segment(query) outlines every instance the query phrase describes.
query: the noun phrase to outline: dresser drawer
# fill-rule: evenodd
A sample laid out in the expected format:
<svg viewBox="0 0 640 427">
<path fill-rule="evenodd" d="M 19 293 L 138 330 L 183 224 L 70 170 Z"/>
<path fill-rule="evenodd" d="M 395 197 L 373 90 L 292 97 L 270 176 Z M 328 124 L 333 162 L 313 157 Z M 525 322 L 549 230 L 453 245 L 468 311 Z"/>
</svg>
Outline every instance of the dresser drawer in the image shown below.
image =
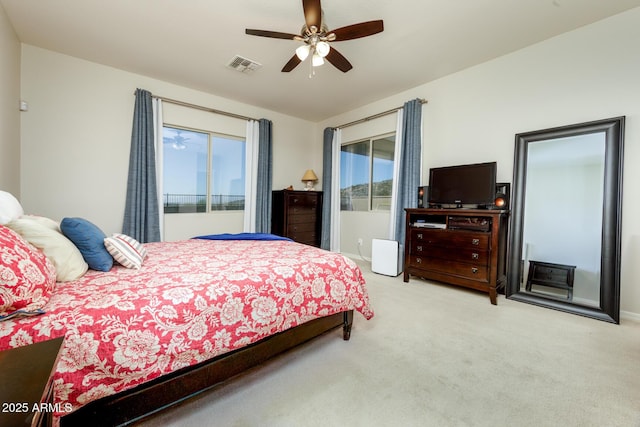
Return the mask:
<svg viewBox="0 0 640 427">
<path fill-rule="evenodd" d="M 314 231 L 310 231 L 306 232 L 302 231 L 291 233 L 288 237 L 296 242 L 306 244 L 314 246 L 318 239 L 318 234 Z"/>
<path fill-rule="evenodd" d="M 296 194 L 291 194 L 287 195 L 287 201 L 290 207 L 290 208 L 301 207 L 305 207 L 314 210 L 317 208 L 318 203 L 318 199 L 316 195 L 311 193 L 310 194 L 298 193 Z"/>
<path fill-rule="evenodd" d="M 448 274 L 449 275 L 458 276 L 470 279 L 484 282 L 488 282 L 489 278 L 489 270 L 487 264 L 471 264 L 463 262 L 450 260 L 437 259 L 426 257 L 410 255 L 409 266 L 418 269 Z"/>
<path fill-rule="evenodd" d="M 312 217 L 315 221 L 317 209 L 315 207 L 303 205 L 295 205 L 290 207 L 288 213 L 290 217 L 302 216 L 307 217 Z"/>
<path fill-rule="evenodd" d="M 312 222 L 291 223 L 287 227 L 287 235 L 290 236 L 295 234 L 316 232 L 316 223 L 314 219 Z"/>
<path fill-rule="evenodd" d="M 414 244 L 420 245 L 421 244 L 426 247 L 431 246 L 436 246 L 455 247 L 461 249 L 476 249 L 486 250 L 490 249 L 490 233 L 462 231 L 411 229 L 412 248 Z"/>
<path fill-rule="evenodd" d="M 544 283 L 555 283 L 562 284 L 566 285 L 569 280 L 570 270 L 563 268 L 554 267 L 542 265 L 536 265 L 532 270 L 530 280 L 539 282 Z"/>
<path fill-rule="evenodd" d="M 448 246 L 439 246 L 426 244 L 420 241 L 413 241 L 410 249 L 410 253 L 415 256 L 457 261 L 484 265 L 488 264 L 490 256 L 488 250 L 479 247 L 475 248 L 460 248 Z"/>
</svg>

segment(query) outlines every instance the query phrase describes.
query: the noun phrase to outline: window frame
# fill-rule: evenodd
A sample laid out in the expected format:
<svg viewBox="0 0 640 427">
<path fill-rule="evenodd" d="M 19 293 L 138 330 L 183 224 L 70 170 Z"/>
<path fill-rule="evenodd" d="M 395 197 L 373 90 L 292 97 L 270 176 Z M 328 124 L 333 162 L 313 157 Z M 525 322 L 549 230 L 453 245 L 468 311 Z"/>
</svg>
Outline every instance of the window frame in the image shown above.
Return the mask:
<svg viewBox="0 0 640 427">
<path fill-rule="evenodd" d="M 217 213 L 244 212 L 245 208 L 244 199 L 242 209 L 212 209 L 212 185 L 211 181 L 213 173 L 214 137 L 241 142 L 244 144 L 245 157 L 243 160 L 242 170 L 246 171 L 246 137 L 227 134 L 220 132 L 179 125 L 175 125 L 168 123 L 163 123 L 163 139 L 164 137 L 164 128 L 170 128 L 176 130 L 198 133 L 207 135 L 207 159 L 206 182 L 206 203 L 204 212 L 166 212 L 166 207 L 164 201 L 165 194 L 163 185 L 163 214 L 210 214 Z M 162 178 L 164 182 L 164 171 L 166 166 L 165 162 L 164 145 L 162 145 L 163 152 L 162 161 L 163 174 Z M 246 194 L 242 195 L 246 198 Z"/>
<path fill-rule="evenodd" d="M 340 212 L 390 212 L 390 209 L 383 210 L 379 209 L 373 209 L 373 188 L 374 180 L 373 182 L 374 168 L 374 141 L 392 138 L 394 143 L 393 160 L 394 168 L 395 166 L 395 162 L 399 160 L 395 158 L 395 144 L 397 144 L 397 134 L 395 131 L 386 133 L 343 143 L 339 146 L 342 154 L 342 147 L 363 143 L 368 143 L 368 150 L 367 154 L 368 158 L 368 171 L 367 210 L 351 210 L 343 209 L 341 202 Z M 392 186 L 393 184 L 394 177 L 392 173 Z M 342 191 L 342 181 L 339 189 Z"/>
</svg>

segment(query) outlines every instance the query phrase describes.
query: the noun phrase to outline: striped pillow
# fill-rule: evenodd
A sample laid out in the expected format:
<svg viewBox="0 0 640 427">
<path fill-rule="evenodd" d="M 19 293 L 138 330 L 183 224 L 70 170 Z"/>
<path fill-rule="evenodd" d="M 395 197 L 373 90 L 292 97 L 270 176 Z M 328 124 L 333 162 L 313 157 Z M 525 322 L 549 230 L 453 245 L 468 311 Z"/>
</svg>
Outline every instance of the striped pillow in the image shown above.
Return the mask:
<svg viewBox="0 0 640 427">
<path fill-rule="evenodd" d="M 118 263 L 127 268 L 132 268 L 139 269 L 141 266 L 144 259 L 147 255 L 147 252 L 143 245 L 132 237 L 122 234 L 113 234 L 112 236 L 104 239 L 104 243 L 107 250 Z"/>
</svg>

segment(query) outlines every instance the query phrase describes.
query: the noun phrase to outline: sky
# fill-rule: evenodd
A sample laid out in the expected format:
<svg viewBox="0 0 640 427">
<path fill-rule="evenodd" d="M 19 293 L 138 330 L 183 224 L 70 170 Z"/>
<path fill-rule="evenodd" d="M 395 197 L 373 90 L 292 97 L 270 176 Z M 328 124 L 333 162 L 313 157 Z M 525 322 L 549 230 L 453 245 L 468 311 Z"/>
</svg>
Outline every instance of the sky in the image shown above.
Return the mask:
<svg viewBox="0 0 640 427">
<path fill-rule="evenodd" d="M 208 148 L 208 134 L 186 130 L 178 130 L 167 127 L 164 128 L 163 189 L 164 194 L 206 194 L 207 167 L 209 161 Z M 244 141 L 217 135 L 212 138 L 213 161 L 211 189 L 211 194 L 244 194 L 244 168 L 245 146 Z"/>
</svg>

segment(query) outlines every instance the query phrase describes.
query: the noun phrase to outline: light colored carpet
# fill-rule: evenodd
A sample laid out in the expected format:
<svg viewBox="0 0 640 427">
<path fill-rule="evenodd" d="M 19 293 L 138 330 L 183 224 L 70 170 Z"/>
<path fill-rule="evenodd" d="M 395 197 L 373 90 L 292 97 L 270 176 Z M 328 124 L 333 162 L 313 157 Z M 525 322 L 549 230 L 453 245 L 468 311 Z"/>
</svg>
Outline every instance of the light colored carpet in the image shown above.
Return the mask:
<svg viewBox="0 0 640 427">
<path fill-rule="evenodd" d="M 412 278 L 406 285 L 400 277 L 392 278 L 371 273 L 369 264 L 361 262 L 376 315 L 369 322 L 356 312 L 351 341 L 343 341 L 338 330 L 321 337 L 190 401 L 146 420 L 140 426 L 437 426 L 640 426 L 640 323 L 623 319 L 620 326 L 509 300 L 500 295 L 497 306 L 491 306 L 487 294 Z"/>
</svg>

